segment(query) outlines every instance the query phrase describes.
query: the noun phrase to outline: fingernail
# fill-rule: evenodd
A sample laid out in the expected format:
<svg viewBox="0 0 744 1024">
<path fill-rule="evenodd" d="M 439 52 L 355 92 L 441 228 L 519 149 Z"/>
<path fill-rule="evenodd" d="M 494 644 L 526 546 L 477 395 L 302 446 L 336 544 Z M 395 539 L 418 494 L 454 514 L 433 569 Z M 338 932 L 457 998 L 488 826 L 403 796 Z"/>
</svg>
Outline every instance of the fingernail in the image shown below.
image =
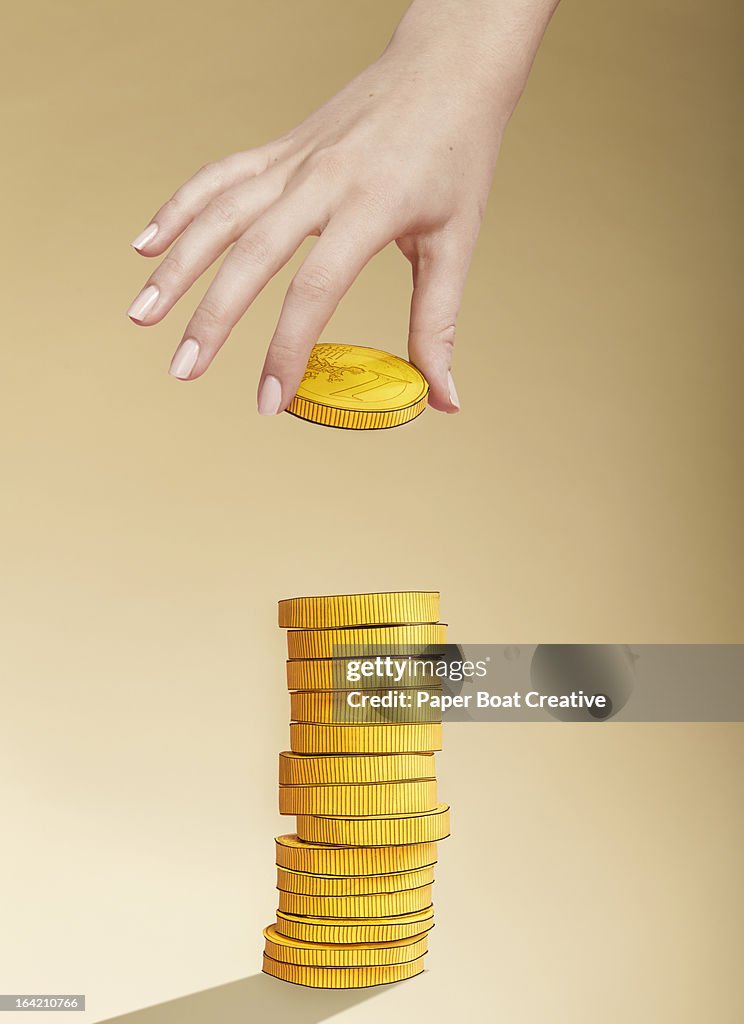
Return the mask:
<svg viewBox="0 0 744 1024">
<path fill-rule="evenodd" d="M 149 285 L 139 293 L 129 308 L 127 316 L 136 321 L 142 320 L 155 304 L 159 297 L 159 289 L 154 285 Z"/>
<path fill-rule="evenodd" d="M 258 402 L 258 411 L 260 415 L 267 416 L 273 416 L 278 413 L 281 403 L 282 398 L 281 385 L 278 379 L 272 375 L 267 375 L 262 382 L 259 393 Z"/>
<path fill-rule="evenodd" d="M 448 372 L 448 388 L 449 402 L 459 410 L 460 406 L 459 398 L 457 392 L 451 372 Z"/>
<path fill-rule="evenodd" d="M 157 223 L 151 223 L 130 243 L 133 248 L 138 251 L 140 250 L 150 243 L 156 236 L 159 229 Z"/>
<path fill-rule="evenodd" d="M 188 379 L 195 366 L 199 356 L 200 350 L 198 342 L 193 339 L 184 339 L 174 354 L 169 370 L 169 374 L 174 377 L 180 379 Z"/>
</svg>

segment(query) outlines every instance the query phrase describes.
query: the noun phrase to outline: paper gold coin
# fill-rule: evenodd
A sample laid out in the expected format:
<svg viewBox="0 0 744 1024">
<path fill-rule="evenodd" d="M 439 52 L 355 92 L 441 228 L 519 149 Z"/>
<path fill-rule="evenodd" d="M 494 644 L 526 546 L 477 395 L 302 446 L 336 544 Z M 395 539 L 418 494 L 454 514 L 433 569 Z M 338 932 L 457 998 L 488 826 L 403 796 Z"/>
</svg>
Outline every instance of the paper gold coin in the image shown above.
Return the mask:
<svg viewBox="0 0 744 1024">
<path fill-rule="evenodd" d="M 315 988 L 341 989 L 362 988 L 386 984 L 407 979 L 424 972 L 424 957 L 420 957 L 406 963 L 372 967 L 354 967 L 334 968 L 312 967 L 277 961 L 264 954 L 263 963 L 263 972 L 284 981 Z"/>
<path fill-rule="evenodd" d="M 347 691 L 359 688 L 362 683 L 367 687 L 383 688 L 391 684 L 384 676 L 362 676 L 359 670 L 359 659 L 346 658 L 289 659 L 286 664 L 287 688 L 291 691 Z M 396 660 L 394 677 L 392 683 L 397 688 L 438 685 L 446 675 L 446 665 L 442 665 L 441 673 L 437 675 L 439 657 L 417 658 L 399 655 Z M 370 659 L 368 672 L 375 668 L 374 660 Z"/>
<path fill-rule="evenodd" d="M 431 753 L 377 754 L 336 754 L 306 755 L 285 751 L 279 754 L 279 785 L 305 785 L 352 784 L 401 781 L 419 779 L 433 779 L 435 775 L 435 755 Z"/>
<path fill-rule="evenodd" d="M 282 891 L 315 896 L 356 896 L 398 892 L 404 890 L 417 888 L 434 882 L 434 867 L 430 866 L 414 870 L 375 875 L 347 876 L 327 876 L 295 871 L 283 868 L 277 868 L 277 888 Z"/>
<path fill-rule="evenodd" d="M 387 592 L 379 593 L 303 597 L 279 600 L 279 626 L 285 628 L 309 629 L 420 623 L 437 623 L 439 619 L 439 594 L 435 592 Z"/>
<path fill-rule="evenodd" d="M 435 723 L 352 725 L 290 723 L 290 744 L 293 752 L 322 754 L 327 753 L 396 753 L 438 751 L 442 746 L 442 725 Z"/>
<path fill-rule="evenodd" d="M 449 806 L 441 802 L 434 810 L 418 814 L 380 815 L 357 818 L 314 815 L 298 815 L 296 820 L 297 834 L 301 839 L 312 842 L 344 845 L 375 846 L 397 845 L 437 841 L 447 837 L 450 833 Z"/>
<path fill-rule="evenodd" d="M 437 848 L 435 842 L 379 847 L 359 847 L 337 846 L 301 841 L 295 833 L 276 837 L 276 862 L 278 866 L 294 870 L 332 876 L 380 874 L 402 871 L 409 871 L 433 865 L 437 860 Z"/>
<path fill-rule="evenodd" d="M 279 786 L 279 810 L 281 814 L 299 814 L 312 815 L 319 814 L 351 816 L 404 813 L 413 813 L 431 810 L 437 805 L 437 782 L 433 779 L 398 782 L 366 783 L 362 784 Z"/>
<path fill-rule="evenodd" d="M 385 918 L 358 919 L 344 918 L 332 919 L 306 915 L 300 916 L 277 911 L 276 929 L 283 935 L 312 943 L 366 944 L 381 941 L 395 941 L 416 936 L 429 931 L 434 927 L 434 907 L 430 905 L 421 911 Z"/>
<path fill-rule="evenodd" d="M 419 370 L 403 359 L 378 349 L 344 344 L 318 344 L 312 349 L 302 381 L 287 411 L 297 417 L 327 426 L 350 429 L 380 429 L 398 426 L 415 419 L 427 407 L 428 383 Z"/>
<path fill-rule="evenodd" d="M 446 645 L 446 624 L 414 624 L 416 625 L 368 626 L 306 630 L 290 630 L 287 635 L 288 657 L 292 659 L 353 657 L 362 658 L 393 655 L 435 656 L 443 651 Z"/>
<path fill-rule="evenodd" d="M 340 691 L 294 692 L 290 693 L 290 712 L 292 721 L 310 723 L 351 723 L 368 724 L 442 722 L 441 700 L 443 692 L 441 686 L 400 690 L 394 689 L 376 690 L 358 689 L 347 693 Z"/>
<path fill-rule="evenodd" d="M 432 884 L 427 884 L 416 888 L 387 893 L 340 896 L 307 895 L 279 890 L 279 911 L 302 916 L 353 918 L 388 917 L 422 910 L 432 902 Z"/>
<path fill-rule="evenodd" d="M 269 925 L 264 931 L 266 955 L 277 961 L 307 966 L 328 967 L 356 967 L 383 966 L 409 962 L 425 954 L 427 950 L 427 933 L 391 941 L 373 942 L 362 945 L 354 943 L 345 944 L 339 943 L 320 944 L 291 938 L 281 933 L 275 925 Z"/>
</svg>

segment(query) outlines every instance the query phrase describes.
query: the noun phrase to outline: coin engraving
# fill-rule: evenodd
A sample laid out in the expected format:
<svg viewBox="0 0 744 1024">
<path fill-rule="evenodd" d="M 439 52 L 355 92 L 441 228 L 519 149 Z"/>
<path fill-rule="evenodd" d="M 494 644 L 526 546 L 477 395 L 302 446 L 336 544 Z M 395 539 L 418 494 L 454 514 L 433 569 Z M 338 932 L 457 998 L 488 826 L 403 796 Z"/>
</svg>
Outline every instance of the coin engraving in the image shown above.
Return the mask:
<svg viewBox="0 0 744 1024">
<path fill-rule="evenodd" d="M 303 377 L 295 397 L 288 407 L 289 412 L 302 418 L 332 426 L 360 429 L 372 429 L 400 425 L 416 417 L 426 406 L 428 385 L 421 373 L 405 360 L 380 350 L 361 346 L 334 344 L 319 344 L 313 348 Z"/>
</svg>

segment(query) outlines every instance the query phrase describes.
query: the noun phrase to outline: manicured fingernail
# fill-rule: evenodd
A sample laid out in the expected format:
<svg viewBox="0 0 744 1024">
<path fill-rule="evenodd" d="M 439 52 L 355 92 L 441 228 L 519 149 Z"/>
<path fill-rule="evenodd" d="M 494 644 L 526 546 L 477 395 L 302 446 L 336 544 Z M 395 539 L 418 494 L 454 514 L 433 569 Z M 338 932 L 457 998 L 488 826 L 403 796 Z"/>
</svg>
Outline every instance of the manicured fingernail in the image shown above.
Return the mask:
<svg viewBox="0 0 744 1024">
<path fill-rule="evenodd" d="M 200 348 L 198 342 L 193 339 L 184 339 L 174 354 L 169 370 L 169 374 L 174 377 L 180 379 L 188 379 L 195 366 L 199 356 Z"/>
<path fill-rule="evenodd" d="M 138 251 L 140 250 L 150 243 L 156 236 L 159 229 L 157 223 L 151 223 L 130 243 L 133 248 Z"/>
<path fill-rule="evenodd" d="M 272 375 L 267 375 L 262 382 L 259 393 L 258 402 L 258 411 L 260 415 L 267 416 L 272 416 L 278 414 L 281 403 L 282 397 L 281 385 L 278 379 Z"/>
<path fill-rule="evenodd" d="M 154 285 L 149 285 L 139 293 L 131 305 L 127 315 L 132 319 L 136 321 L 141 321 L 156 303 L 159 297 L 159 289 Z"/>
<path fill-rule="evenodd" d="M 448 372 L 448 388 L 449 402 L 459 410 L 460 406 L 459 398 L 457 392 L 451 372 Z"/>
</svg>

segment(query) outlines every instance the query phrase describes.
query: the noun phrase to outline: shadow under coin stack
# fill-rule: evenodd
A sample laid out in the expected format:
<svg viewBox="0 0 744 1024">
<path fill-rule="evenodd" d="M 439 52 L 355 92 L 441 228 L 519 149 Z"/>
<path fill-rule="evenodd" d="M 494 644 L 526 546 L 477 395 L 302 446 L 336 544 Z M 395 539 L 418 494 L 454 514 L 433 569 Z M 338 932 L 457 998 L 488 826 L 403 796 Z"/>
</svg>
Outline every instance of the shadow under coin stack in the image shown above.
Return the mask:
<svg viewBox="0 0 744 1024">
<path fill-rule="evenodd" d="M 291 698 L 291 751 L 279 754 L 279 812 L 296 815 L 296 833 L 276 838 L 279 902 L 276 922 L 265 929 L 264 972 L 285 981 L 318 988 L 359 988 L 407 979 L 423 972 L 429 930 L 433 927 L 432 883 L 437 841 L 449 835 L 449 806 L 437 802 L 434 751 L 441 749 L 441 713 L 419 694 L 442 692 L 432 671 L 433 657 L 446 643 L 446 626 L 439 623 L 439 594 L 424 591 L 289 599 L 279 603 L 279 626 L 289 627 L 287 677 Z M 358 672 L 359 664 L 378 658 L 395 657 L 398 678 L 367 677 Z M 347 698 L 351 694 L 403 694 L 398 707 L 352 706 Z"/>
</svg>

